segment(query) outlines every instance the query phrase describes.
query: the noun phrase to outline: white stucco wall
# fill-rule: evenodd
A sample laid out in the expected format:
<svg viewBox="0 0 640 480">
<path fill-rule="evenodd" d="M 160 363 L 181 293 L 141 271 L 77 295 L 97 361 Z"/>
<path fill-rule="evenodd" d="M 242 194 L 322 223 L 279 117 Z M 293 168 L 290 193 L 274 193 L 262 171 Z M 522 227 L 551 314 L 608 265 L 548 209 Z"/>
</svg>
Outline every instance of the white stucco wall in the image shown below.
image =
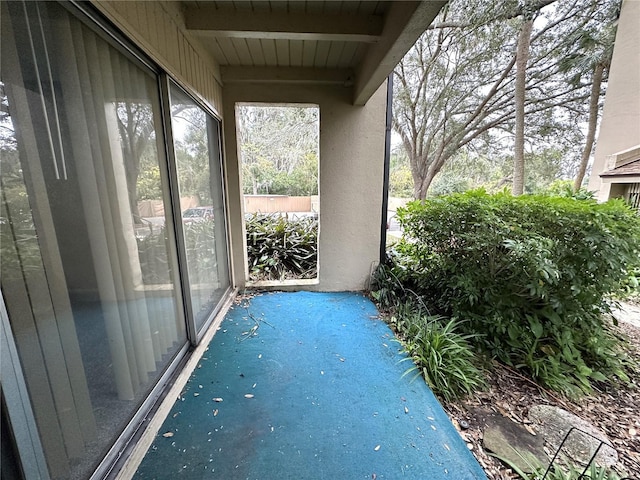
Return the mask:
<svg viewBox="0 0 640 480">
<path fill-rule="evenodd" d="M 588 187 L 589 190 L 598 191 L 598 199 L 603 201 L 609 198 L 611 182 L 603 182 L 599 174 L 609 169 L 607 159 L 612 155 L 636 146 L 640 145 L 640 0 L 624 0 L 618 27 L 601 124 L 596 146 L 594 163 Z"/>
<path fill-rule="evenodd" d="M 326 291 L 361 290 L 366 287 L 372 265 L 379 257 L 382 199 L 386 99 L 386 83 L 381 86 L 364 107 L 352 106 L 352 89 L 335 86 L 286 85 L 238 83 L 224 86 L 223 113 L 225 120 L 225 146 L 231 228 L 232 257 L 237 285 L 241 287 L 246 276 L 246 266 L 240 173 L 235 128 L 235 103 L 292 103 L 315 104 L 320 107 L 320 190 L 319 283 L 303 288 Z"/>
</svg>

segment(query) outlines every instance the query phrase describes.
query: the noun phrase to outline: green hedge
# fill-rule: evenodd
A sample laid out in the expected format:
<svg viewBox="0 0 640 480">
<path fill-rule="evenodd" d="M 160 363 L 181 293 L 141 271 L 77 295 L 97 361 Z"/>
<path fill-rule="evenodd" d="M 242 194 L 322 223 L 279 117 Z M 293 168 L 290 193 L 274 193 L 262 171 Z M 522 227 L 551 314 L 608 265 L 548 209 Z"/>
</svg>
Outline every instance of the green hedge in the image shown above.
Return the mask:
<svg viewBox="0 0 640 480">
<path fill-rule="evenodd" d="M 525 370 L 534 378 L 551 388 L 570 394 L 590 391 L 592 381 L 603 381 L 610 375 L 628 381 L 624 366 L 625 362 L 603 320 L 602 313 L 608 312 L 608 297 L 619 290 L 630 266 L 637 265 L 640 249 L 640 218 L 620 200 L 597 205 L 596 201 L 544 196 L 512 196 L 506 193 L 490 195 L 481 190 L 410 203 L 397 214 L 406 236 L 397 246 L 396 265 L 386 273 L 388 282 L 379 283 L 377 295 L 388 302 L 398 301 L 406 297 L 418 296 L 431 313 L 455 318 L 464 332 L 471 335 L 477 347 L 509 365 Z"/>
</svg>

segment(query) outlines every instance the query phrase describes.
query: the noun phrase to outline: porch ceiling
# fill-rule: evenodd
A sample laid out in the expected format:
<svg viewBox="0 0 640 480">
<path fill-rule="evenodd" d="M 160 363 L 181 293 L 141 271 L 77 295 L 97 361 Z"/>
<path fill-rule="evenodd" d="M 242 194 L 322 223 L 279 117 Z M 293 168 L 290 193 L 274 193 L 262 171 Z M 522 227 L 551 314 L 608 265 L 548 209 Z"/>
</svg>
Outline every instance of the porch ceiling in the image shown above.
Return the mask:
<svg viewBox="0 0 640 480">
<path fill-rule="evenodd" d="M 341 84 L 353 89 L 353 104 L 363 105 L 376 90 L 445 4 L 446 0 L 400 1 L 223 1 L 200 1 L 182 1 L 186 26 L 203 44 L 217 60 L 221 67 L 222 81 L 226 83 L 259 81 L 281 83 Z"/>
</svg>

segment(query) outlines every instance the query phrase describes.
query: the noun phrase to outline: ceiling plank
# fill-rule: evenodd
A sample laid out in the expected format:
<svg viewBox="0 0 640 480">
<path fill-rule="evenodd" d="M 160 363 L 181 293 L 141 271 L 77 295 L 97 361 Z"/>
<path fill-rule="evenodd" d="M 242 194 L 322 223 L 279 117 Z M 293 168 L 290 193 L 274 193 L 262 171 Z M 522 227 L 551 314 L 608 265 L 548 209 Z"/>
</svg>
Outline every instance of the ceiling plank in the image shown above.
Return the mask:
<svg viewBox="0 0 640 480">
<path fill-rule="evenodd" d="M 231 41 L 239 58 L 241 65 L 253 65 L 253 60 L 250 53 L 247 43 L 246 39 L 240 39 L 232 38 Z"/>
<path fill-rule="evenodd" d="M 278 62 L 277 58 L 276 47 L 275 41 L 271 39 L 264 39 L 260 40 L 265 58 L 266 66 L 277 66 Z"/>
<path fill-rule="evenodd" d="M 263 66 L 266 64 L 265 59 L 264 53 L 263 53 L 261 41 L 257 39 L 247 39 L 246 41 L 253 63 L 253 65 L 258 66 Z"/>
<path fill-rule="evenodd" d="M 354 92 L 354 105 L 364 105 L 392 71 L 406 53 L 431 23 L 440 10 L 448 2 L 444 0 L 429 0 L 431 1 L 392 2 L 387 15 L 380 42 L 370 45 L 367 53 L 356 72 L 356 82 Z"/>
<path fill-rule="evenodd" d="M 303 54 L 303 41 L 293 40 L 289 42 L 290 50 L 290 60 L 291 66 L 297 67 L 302 66 Z"/>
<path fill-rule="evenodd" d="M 277 64 L 280 66 L 290 66 L 289 47 L 289 40 L 276 39 L 275 41 L 277 58 Z"/>
<path fill-rule="evenodd" d="M 336 69 L 293 67 L 245 67 L 223 66 L 221 70 L 222 79 L 224 84 L 233 83 L 252 83 L 256 82 L 265 83 L 286 83 L 309 84 L 338 84 L 350 87 L 352 84 L 353 73 L 351 69 Z"/>
<path fill-rule="evenodd" d="M 302 67 L 310 67 L 314 66 L 315 55 L 316 53 L 317 42 L 313 41 L 303 41 L 303 48 Z"/>
<path fill-rule="evenodd" d="M 317 42 L 316 53 L 314 61 L 314 66 L 322 68 L 327 66 L 327 62 L 329 51 L 332 42 Z"/>
<path fill-rule="evenodd" d="M 383 17 L 379 15 L 321 14 L 317 13 L 309 14 L 298 12 L 254 12 L 250 16 L 243 12 L 216 9 L 211 6 L 197 7 L 189 6 L 185 11 L 185 22 L 188 29 L 208 33 L 217 37 L 244 38 L 265 38 L 299 40 L 318 40 L 355 41 L 371 43 L 377 42 L 383 30 Z"/>
</svg>

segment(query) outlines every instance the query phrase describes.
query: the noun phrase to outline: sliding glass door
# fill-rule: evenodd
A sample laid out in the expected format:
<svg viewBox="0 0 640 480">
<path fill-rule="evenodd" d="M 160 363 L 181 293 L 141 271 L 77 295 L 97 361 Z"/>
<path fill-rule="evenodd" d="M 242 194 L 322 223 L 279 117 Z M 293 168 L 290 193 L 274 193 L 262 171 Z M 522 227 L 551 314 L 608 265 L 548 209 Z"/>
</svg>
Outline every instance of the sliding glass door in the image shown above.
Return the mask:
<svg viewBox="0 0 640 480">
<path fill-rule="evenodd" d="M 1 2 L 0 135 L 1 188 L 0 203 L 1 286 L 10 332 L 28 395 L 49 475 L 55 479 L 86 479 L 103 459 L 168 368 L 195 338 L 191 333 L 204 324 L 229 286 L 220 167 L 219 124 L 176 87 L 171 90 L 175 150 L 166 141 L 160 90 L 160 73 L 111 41 L 104 33 L 53 2 Z M 167 152 L 176 160 L 180 192 L 172 195 L 170 176 L 177 170 L 168 164 Z M 197 219 L 187 216 L 188 208 L 205 209 Z M 195 198 L 180 218 L 180 201 L 187 202 Z M 183 220 L 184 232 L 174 228 Z"/>
<path fill-rule="evenodd" d="M 198 330 L 202 328 L 230 285 L 227 258 L 225 215 L 223 199 L 220 145 L 220 123 L 200 107 L 179 87 L 172 83 L 169 88 L 172 134 L 174 147 L 173 154 L 178 183 L 178 194 L 181 205 L 181 216 L 185 258 L 188 275 L 189 306 Z"/>
</svg>

